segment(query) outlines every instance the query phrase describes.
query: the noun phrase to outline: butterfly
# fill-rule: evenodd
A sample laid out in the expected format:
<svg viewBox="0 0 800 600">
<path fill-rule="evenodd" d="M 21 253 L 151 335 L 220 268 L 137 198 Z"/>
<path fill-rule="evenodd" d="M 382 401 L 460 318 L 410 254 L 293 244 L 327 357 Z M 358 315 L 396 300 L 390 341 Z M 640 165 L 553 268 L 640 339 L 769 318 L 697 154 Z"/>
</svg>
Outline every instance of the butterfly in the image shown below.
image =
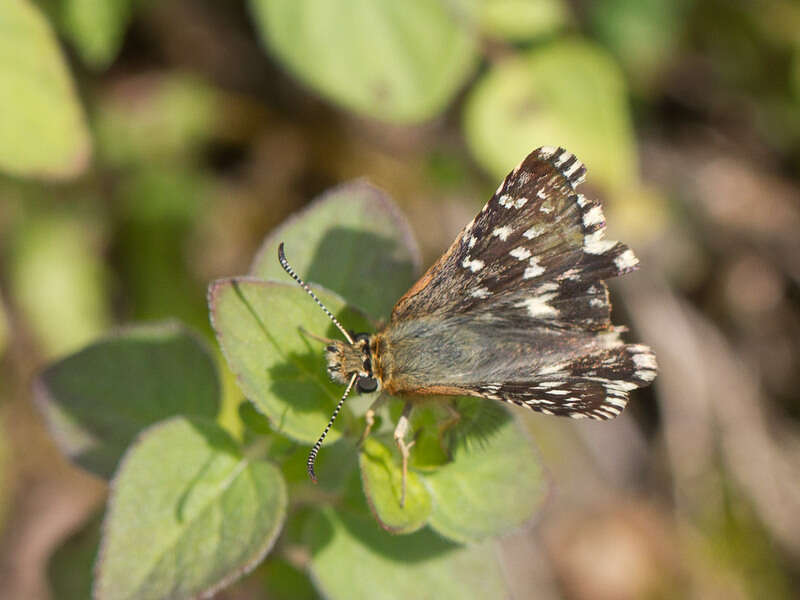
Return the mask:
<svg viewBox="0 0 800 600">
<path fill-rule="evenodd" d="M 328 424 L 309 454 L 307 469 L 315 482 L 314 465 L 319 449 L 351 390 L 408 397 L 393 435 L 403 458 L 403 479 L 405 483 L 410 444 L 405 441 L 414 395 L 467 395 L 518 405 L 544 414 L 604 420 L 616 417 L 626 406 L 631 390 L 651 384 L 657 373 L 655 354 L 645 345 L 624 343 L 610 320 L 611 307 L 605 279 L 634 271 L 640 264 L 630 248 L 622 243 L 605 239 L 605 221 L 601 205 L 575 191 L 585 179 L 586 167 L 572 154 L 561 148 L 542 147 L 532 152 L 507 176 L 486 205 L 420 279 L 396 303 L 387 326 L 373 334 L 352 334 L 344 328 L 288 264 L 281 242 L 278 253 L 281 266 L 307 291 L 344 335 L 346 341 L 324 340 L 329 377 L 347 387 Z M 367 413 L 367 435 L 373 423 L 378 401 Z"/>
</svg>

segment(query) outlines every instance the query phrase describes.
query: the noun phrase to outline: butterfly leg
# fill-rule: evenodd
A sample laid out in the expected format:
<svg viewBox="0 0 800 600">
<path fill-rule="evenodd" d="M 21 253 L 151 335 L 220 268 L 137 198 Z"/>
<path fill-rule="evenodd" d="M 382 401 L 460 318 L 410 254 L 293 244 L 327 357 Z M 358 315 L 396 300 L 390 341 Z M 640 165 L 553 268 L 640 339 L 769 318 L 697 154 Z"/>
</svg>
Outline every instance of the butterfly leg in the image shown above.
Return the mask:
<svg viewBox="0 0 800 600">
<path fill-rule="evenodd" d="M 410 425 L 409 417 L 413 407 L 412 402 L 406 402 L 401 415 L 394 432 L 394 439 L 402 457 L 402 481 L 400 507 L 404 507 L 408 466 L 408 461 L 410 448 L 414 445 L 416 440 L 412 440 L 410 443 L 406 443 L 405 438 L 408 432 Z"/>
<path fill-rule="evenodd" d="M 449 456 L 449 451 L 446 443 L 445 442 L 445 437 L 448 431 L 459 423 L 461 419 L 461 415 L 451 402 L 448 402 L 443 405 L 448 413 L 446 418 L 438 424 L 438 439 L 441 449 Z"/>
<path fill-rule="evenodd" d="M 365 414 L 366 426 L 357 444 L 360 447 L 364 442 L 370 433 L 375 421 L 375 415 L 378 409 L 385 403 L 388 396 L 382 393 L 380 393 L 378 397 L 368 408 Z"/>
</svg>

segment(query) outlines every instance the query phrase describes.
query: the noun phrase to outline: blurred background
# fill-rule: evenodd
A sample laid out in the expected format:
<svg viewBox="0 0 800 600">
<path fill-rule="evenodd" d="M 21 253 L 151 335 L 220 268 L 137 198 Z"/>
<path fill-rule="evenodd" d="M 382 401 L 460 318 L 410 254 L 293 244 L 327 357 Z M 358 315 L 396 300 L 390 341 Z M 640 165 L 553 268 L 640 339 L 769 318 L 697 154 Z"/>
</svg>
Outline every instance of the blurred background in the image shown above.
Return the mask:
<svg viewBox="0 0 800 600">
<path fill-rule="evenodd" d="M 105 484 L 69 464 L 60 454 L 31 401 L 31 381 L 37 370 L 119 324 L 176 317 L 210 337 L 205 288 L 213 278 L 247 272 L 257 245 L 271 228 L 334 184 L 363 176 L 388 191 L 411 221 L 429 265 L 488 198 L 507 171 L 538 145 L 563 145 L 590 169 L 583 192 L 604 201 L 611 237 L 629 242 L 643 262 L 640 271 L 612 284 L 615 323 L 629 326 L 628 339 L 653 345 L 661 367 L 654 387 L 638 392 L 626 414 L 609 424 L 577 423 L 518 412 L 539 446 L 553 488 L 534 525 L 505 539 L 503 559 L 516 598 L 794 598 L 800 588 L 800 23 L 800 5 L 792 0 L 604 0 L 410 0 L 406 2 L 147 0 L 3 0 L 0 11 L 0 598 L 50 599 L 53 580 L 70 576 L 49 566 L 54 552 L 92 552 L 80 543 L 107 492 Z M 219 598 L 275 598 L 258 569 Z M 228 374 L 227 406 L 242 400 Z"/>
</svg>

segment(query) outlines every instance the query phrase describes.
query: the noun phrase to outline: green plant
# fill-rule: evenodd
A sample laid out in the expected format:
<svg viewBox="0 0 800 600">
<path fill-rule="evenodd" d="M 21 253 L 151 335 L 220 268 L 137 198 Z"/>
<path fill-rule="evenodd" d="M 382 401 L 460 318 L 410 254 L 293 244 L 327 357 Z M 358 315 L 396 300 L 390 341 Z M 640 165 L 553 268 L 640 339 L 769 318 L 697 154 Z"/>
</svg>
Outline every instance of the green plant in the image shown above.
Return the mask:
<svg viewBox="0 0 800 600">
<path fill-rule="evenodd" d="M 278 241 L 284 241 L 301 276 L 315 283 L 318 295 L 348 328 L 369 332 L 420 272 L 419 256 L 409 226 L 385 194 L 363 182 L 338 187 L 267 237 L 248 275 L 216 281 L 208 288 L 211 319 L 225 357 L 248 401 L 240 407 L 237 438 L 219 424 L 220 384 L 211 353 L 195 335 L 176 323 L 128 328 L 103 339 L 45 369 L 36 384 L 40 405 L 62 449 L 80 466 L 111 481 L 93 587 L 97 598 L 179 598 L 212 592 L 258 565 L 285 527 L 277 559 L 292 545 L 306 546 L 311 558 L 307 566 L 320 593 L 330 598 L 387 597 L 453 596 L 491 598 L 503 595 L 504 584 L 491 539 L 530 520 L 543 495 L 541 468 L 530 442 L 502 406 L 483 400 L 464 398 L 434 401 L 417 409 L 411 418 L 417 441 L 413 452 L 405 505 L 400 507 L 400 465 L 390 432 L 401 403 L 392 401 L 372 435 L 357 448 L 369 397 L 352 397 L 320 454 L 320 486 L 313 486 L 305 472 L 305 455 L 324 427 L 342 390 L 327 379 L 322 345 L 301 334 L 299 326 L 320 335 L 335 335 L 332 324 L 299 287 L 287 279 L 275 260 Z M 452 415 L 445 402 L 460 414 L 459 422 L 443 433 L 439 426 Z"/>
</svg>

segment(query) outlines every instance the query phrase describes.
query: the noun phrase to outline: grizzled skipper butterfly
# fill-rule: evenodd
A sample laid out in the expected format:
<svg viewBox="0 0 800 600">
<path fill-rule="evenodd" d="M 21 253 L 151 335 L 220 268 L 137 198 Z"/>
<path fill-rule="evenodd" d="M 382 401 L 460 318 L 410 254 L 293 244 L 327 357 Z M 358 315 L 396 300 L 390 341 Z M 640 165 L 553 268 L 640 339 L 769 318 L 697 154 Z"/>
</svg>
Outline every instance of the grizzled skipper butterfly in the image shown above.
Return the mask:
<svg viewBox="0 0 800 600">
<path fill-rule="evenodd" d="M 478 215 L 465 227 L 447 251 L 395 304 L 389 324 L 376 334 L 349 334 L 287 263 L 281 243 L 278 257 L 283 268 L 312 296 L 345 337 L 346 341 L 324 340 L 330 378 L 347 386 L 324 432 L 312 448 L 307 465 L 312 480 L 316 481 L 313 465 L 323 441 L 354 385 L 361 393 L 384 392 L 390 395 L 467 395 L 511 403 L 550 415 L 606 420 L 617 416 L 626 406 L 630 390 L 650 384 L 656 376 L 656 357 L 648 346 L 624 343 L 610 321 L 610 306 L 605 279 L 636 270 L 639 261 L 625 244 L 604 239 L 605 223 L 601 205 L 574 191 L 585 180 L 586 168 L 567 150 L 542 147 L 529 154 L 507 177 Z M 412 404 L 408 400 L 393 435 L 403 457 L 403 497 L 410 444 L 405 441 Z M 367 413 L 367 434 L 373 422 L 377 401 Z"/>
</svg>

